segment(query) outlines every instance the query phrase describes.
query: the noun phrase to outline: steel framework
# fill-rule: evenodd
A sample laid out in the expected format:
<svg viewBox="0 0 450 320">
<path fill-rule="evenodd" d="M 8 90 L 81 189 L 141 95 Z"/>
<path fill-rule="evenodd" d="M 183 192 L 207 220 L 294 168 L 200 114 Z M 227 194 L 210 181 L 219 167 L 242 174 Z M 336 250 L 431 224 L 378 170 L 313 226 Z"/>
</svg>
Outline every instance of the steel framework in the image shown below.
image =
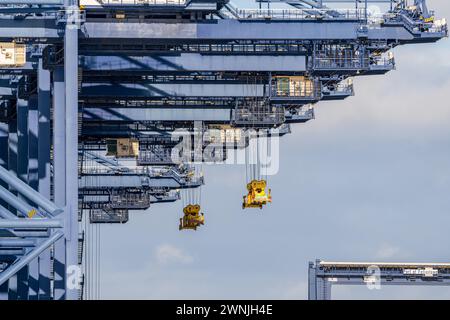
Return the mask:
<svg viewBox="0 0 450 320">
<path fill-rule="evenodd" d="M 238 9 L 226 0 L 118 0 L 79 2 L 75 0 L 0 0 L 0 299 L 90 299 L 92 261 L 85 261 L 90 254 L 92 235 L 88 225 L 100 223 L 125 223 L 131 216 L 129 210 L 146 210 L 154 204 L 179 200 L 181 191 L 199 188 L 205 181 L 192 165 L 173 161 L 173 151 L 178 142 L 174 132 L 201 133 L 209 137 L 199 145 L 202 151 L 216 144 L 217 159 L 223 161 L 230 150 L 246 148 L 249 142 L 245 134 L 249 129 L 269 132 L 276 127 L 281 136 L 288 133 L 290 125 L 314 119 L 313 105 L 322 100 L 344 99 L 354 94 L 352 76 L 383 74 L 396 68 L 391 50 L 398 45 L 434 42 L 448 35 L 446 20 L 436 19 L 423 0 L 335 1 L 294 0 L 285 2 L 290 8 Z M 375 15 L 368 11 L 368 3 L 386 4 L 386 13 Z M 351 9 L 336 7 L 337 3 L 354 3 Z"/>
</svg>

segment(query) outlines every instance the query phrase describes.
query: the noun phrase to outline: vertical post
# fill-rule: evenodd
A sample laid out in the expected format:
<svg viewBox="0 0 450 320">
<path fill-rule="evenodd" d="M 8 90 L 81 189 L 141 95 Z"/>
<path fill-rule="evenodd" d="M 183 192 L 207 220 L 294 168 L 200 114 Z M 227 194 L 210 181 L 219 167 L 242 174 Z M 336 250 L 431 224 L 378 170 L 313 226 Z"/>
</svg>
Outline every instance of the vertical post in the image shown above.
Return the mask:
<svg viewBox="0 0 450 320">
<path fill-rule="evenodd" d="M 365 0 L 365 18 L 367 24 L 368 18 L 368 0 Z"/>
<path fill-rule="evenodd" d="M 28 167 L 27 169 L 28 183 L 33 189 L 38 190 L 39 179 L 38 176 L 38 99 L 37 95 L 33 95 L 29 98 L 28 107 L 28 164 L 27 162 Z"/>
<path fill-rule="evenodd" d="M 16 171 L 17 175 L 22 181 L 27 182 L 28 178 L 28 105 L 28 101 L 23 99 L 17 99 L 17 153 L 16 157 L 17 161 Z M 9 280 L 9 293 L 8 295 L 10 300 L 23 299 L 28 295 L 28 288 L 25 282 L 28 278 L 28 267 L 25 267 Z M 26 288 L 26 296 L 24 290 L 25 286 Z"/>
<path fill-rule="evenodd" d="M 66 1 L 67 22 L 65 31 L 64 54 L 65 86 L 66 126 L 66 209 L 65 213 L 66 217 L 66 227 L 65 231 L 66 239 L 66 267 L 68 280 L 66 282 L 66 299 L 70 300 L 74 300 L 78 299 L 79 284 L 77 282 L 79 271 L 77 255 L 78 247 L 78 141 L 78 12 L 78 6 L 70 6 L 75 4 L 74 1 Z"/>
<path fill-rule="evenodd" d="M 317 300 L 317 290 L 316 279 L 317 281 L 316 275 L 316 271 L 313 262 L 309 262 L 308 275 L 308 300 Z"/>
<path fill-rule="evenodd" d="M 54 178 L 53 182 L 54 190 L 54 202 L 59 207 L 66 207 L 66 162 L 65 164 L 66 148 L 65 132 L 66 124 L 64 71 L 64 67 L 56 67 L 53 72 L 53 161 L 53 166 Z M 65 299 L 66 271 L 65 272 L 66 256 L 66 240 L 64 236 L 56 242 L 54 246 L 54 272 L 55 274 L 53 299 L 58 300 Z"/>
<path fill-rule="evenodd" d="M 7 169 L 8 169 L 8 154 L 9 148 L 8 150 L 9 134 L 9 127 L 7 123 L 5 122 L 0 122 L 0 166 L 2 166 Z M 0 205 L 4 206 L 2 207 L 7 207 L 7 206 L 6 202 L 2 201 L 0 201 Z M 6 188 L 8 188 L 8 187 L 5 183 L 1 182 L 0 181 L 0 185 Z M 5 102 L 4 107 L 7 108 L 6 104 Z"/>
<path fill-rule="evenodd" d="M 8 298 L 7 291 L 8 293 L 8 281 L 4 283 L 5 284 L 0 285 L 0 301 L 5 300 L 9 299 Z"/>
<path fill-rule="evenodd" d="M 8 169 L 13 172 L 17 172 L 17 149 L 18 145 L 17 124 L 17 117 L 10 120 L 8 124 Z M 4 284 L 0 290 L 4 292 L 0 296 L 5 296 L 6 299 L 11 298 L 11 294 L 16 295 L 14 290 L 12 290 L 9 288 L 16 286 L 17 278 L 17 277 L 8 281 Z M 16 211 L 12 210 L 13 214 Z"/>
<path fill-rule="evenodd" d="M 38 68 L 38 154 L 38 171 L 39 185 L 38 189 L 40 194 L 50 200 L 50 151 L 51 145 L 50 141 L 51 137 L 50 126 L 50 109 L 51 105 L 50 96 L 50 72 L 43 69 L 43 61 L 40 57 Z M 51 296 L 50 291 L 50 259 L 50 248 L 41 253 L 38 258 L 39 269 L 38 284 L 38 298 L 41 300 L 49 300 Z"/>
<path fill-rule="evenodd" d="M 28 177 L 28 114 L 28 101 L 21 99 L 17 99 L 17 133 L 18 137 L 17 156 L 17 175 L 22 181 L 26 182 Z"/>
<path fill-rule="evenodd" d="M 28 105 L 28 179 L 28 183 L 33 189 L 38 190 L 39 179 L 38 174 L 38 102 L 38 98 L 36 94 L 34 94 L 29 98 Z M 36 258 L 28 264 L 28 299 L 37 301 L 39 288 L 38 287 L 39 270 L 38 259 Z"/>
<path fill-rule="evenodd" d="M 318 277 L 316 282 L 317 284 L 317 300 L 331 300 L 331 284 L 326 277 Z"/>
<path fill-rule="evenodd" d="M 29 98 L 28 107 L 28 183 L 33 189 L 38 190 L 39 186 L 39 166 L 38 151 L 39 153 L 38 145 L 40 137 L 39 136 L 39 112 L 38 107 L 39 103 L 39 99 L 38 95 L 33 95 Z M 37 301 L 39 292 L 39 261 L 36 257 L 28 266 L 28 299 Z"/>
<path fill-rule="evenodd" d="M 9 148 L 8 151 L 8 167 L 9 171 L 15 174 L 17 173 L 17 162 L 18 146 L 18 142 L 17 119 L 17 113 L 15 118 L 10 120 L 8 124 L 8 132 L 9 130 L 8 143 Z M 13 209 L 12 212 L 16 212 Z"/>
<path fill-rule="evenodd" d="M 308 290 L 308 300 L 331 300 L 331 282 L 329 282 L 327 278 L 324 274 L 324 270 L 320 270 L 320 260 L 316 260 L 315 265 L 311 261 L 309 264 L 308 277 L 309 275 L 308 283 L 309 281 Z"/>
</svg>

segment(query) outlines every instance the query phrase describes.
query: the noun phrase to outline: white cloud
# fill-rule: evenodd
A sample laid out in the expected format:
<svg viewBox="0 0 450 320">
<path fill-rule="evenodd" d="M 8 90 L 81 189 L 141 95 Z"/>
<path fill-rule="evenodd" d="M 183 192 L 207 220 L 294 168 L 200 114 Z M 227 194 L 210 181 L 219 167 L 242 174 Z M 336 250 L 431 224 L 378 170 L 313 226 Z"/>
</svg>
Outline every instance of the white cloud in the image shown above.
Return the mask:
<svg viewBox="0 0 450 320">
<path fill-rule="evenodd" d="M 156 260 L 159 265 L 174 264 L 189 264 L 193 262 L 193 257 L 189 255 L 189 254 L 174 246 L 169 244 L 162 244 L 157 247 L 155 252 Z"/>
<path fill-rule="evenodd" d="M 405 257 L 405 252 L 400 248 L 387 243 L 383 243 L 378 250 L 375 255 L 377 259 L 393 259 L 397 261 L 399 261 L 403 258 Z"/>
</svg>

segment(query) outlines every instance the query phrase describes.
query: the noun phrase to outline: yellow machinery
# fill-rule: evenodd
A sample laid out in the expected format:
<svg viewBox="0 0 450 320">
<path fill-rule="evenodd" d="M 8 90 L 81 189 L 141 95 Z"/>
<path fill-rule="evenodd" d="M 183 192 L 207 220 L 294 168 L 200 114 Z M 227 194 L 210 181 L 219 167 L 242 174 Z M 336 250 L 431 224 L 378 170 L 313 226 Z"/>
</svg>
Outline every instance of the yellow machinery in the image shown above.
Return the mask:
<svg viewBox="0 0 450 320">
<path fill-rule="evenodd" d="M 271 191 L 269 188 L 267 194 L 266 191 L 267 184 L 265 180 L 253 180 L 247 184 L 248 195 L 243 197 L 243 206 L 242 204 L 243 209 L 248 208 L 261 208 L 269 202 L 272 202 Z"/>
<path fill-rule="evenodd" d="M 12 43 L 6 42 L 0 42 L 0 67 L 18 67 L 26 65 L 26 46 L 23 44 L 17 44 L 13 42 Z"/>
<path fill-rule="evenodd" d="M 275 76 L 274 78 L 276 81 L 276 95 L 281 97 L 285 96 L 290 97 L 308 97 L 314 95 L 314 82 L 310 79 L 304 76 Z"/>
<path fill-rule="evenodd" d="M 420 18 L 423 22 L 428 23 L 434 23 L 435 18 L 436 17 L 432 16 L 426 18 L 422 16 Z"/>
<path fill-rule="evenodd" d="M 106 141 L 107 145 L 107 156 L 114 156 L 118 158 L 138 157 L 139 153 L 139 141 L 135 139 L 123 138 L 117 139 L 109 139 Z"/>
<path fill-rule="evenodd" d="M 196 230 L 200 225 L 204 225 L 204 214 L 200 212 L 201 208 L 200 205 L 187 205 L 183 210 L 184 215 L 180 220 L 179 230 L 183 230 L 187 229 Z"/>
</svg>

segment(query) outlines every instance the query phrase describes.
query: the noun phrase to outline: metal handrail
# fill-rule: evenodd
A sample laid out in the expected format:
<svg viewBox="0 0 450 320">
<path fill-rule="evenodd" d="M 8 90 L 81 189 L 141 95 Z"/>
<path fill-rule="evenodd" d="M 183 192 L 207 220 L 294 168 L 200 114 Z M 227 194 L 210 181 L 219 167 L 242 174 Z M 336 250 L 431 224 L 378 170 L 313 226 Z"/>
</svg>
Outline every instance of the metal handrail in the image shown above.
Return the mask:
<svg viewBox="0 0 450 320">
<path fill-rule="evenodd" d="M 300 20 L 315 20 L 320 19 L 343 20 L 365 20 L 367 17 L 367 13 L 365 9 L 237 9 L 236 12 L 240 19 L 244 20 L 263 19 L 276 19 L 287 20 L 291 19 Z"/>
<path fill-rule="evenodd" d="M 187 2 L 186 0 L 99 0 L 100 3 L 104 6 L 140 6 L 144 5 L 149 6 L 185 6 Z"/>
</svg>

